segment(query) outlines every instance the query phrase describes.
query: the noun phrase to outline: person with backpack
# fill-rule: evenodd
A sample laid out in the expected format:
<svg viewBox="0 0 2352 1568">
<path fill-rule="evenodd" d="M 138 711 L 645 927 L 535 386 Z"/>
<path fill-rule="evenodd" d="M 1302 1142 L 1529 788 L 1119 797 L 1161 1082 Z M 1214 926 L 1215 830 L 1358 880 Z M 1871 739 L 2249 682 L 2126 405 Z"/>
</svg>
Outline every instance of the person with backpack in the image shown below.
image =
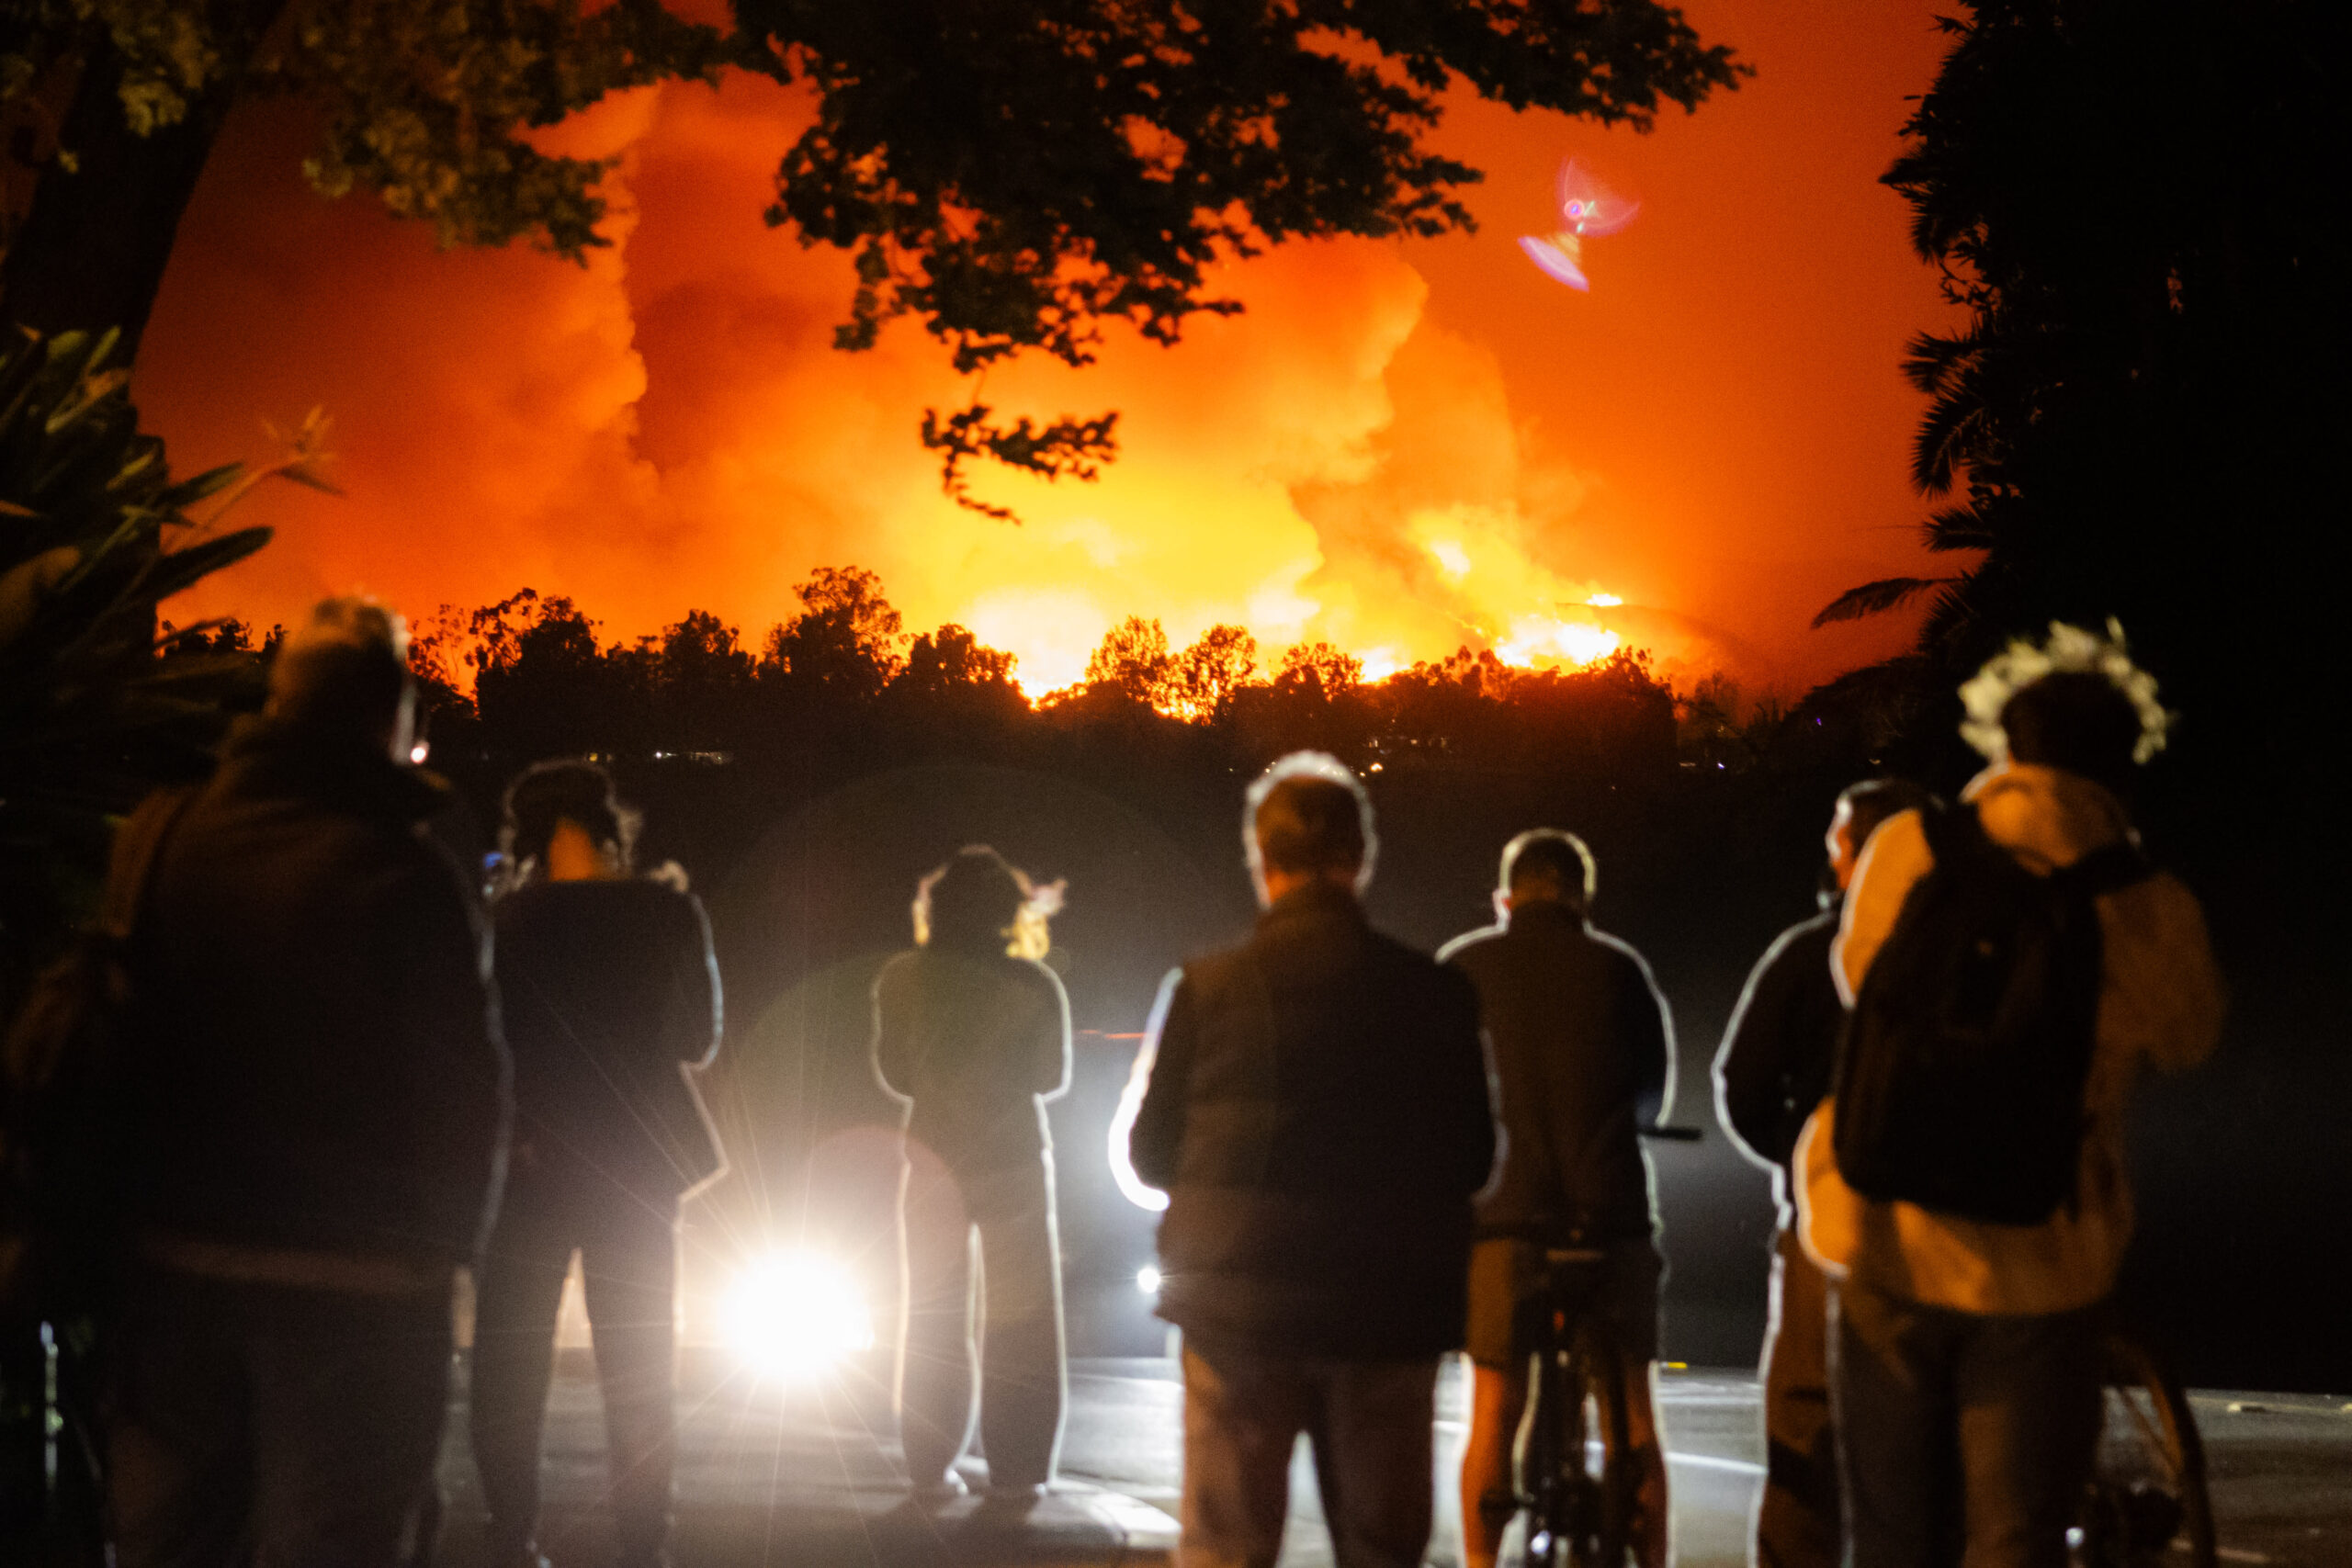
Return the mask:
<svg viewBox="0 0 2352 1568">
<path fill-rule="evenodd" d="M 1889 817 L 1927 804 L 1927 791 L 1905 780 L 1871 778 L 1839 794 L 1826 835 L 1819 913 L 1785 930 L 1771 944 L 1752 972 L 1725 1032 L 1713 1068 L 1719 1116 L 1743 1156 L 1771 1173 L 1778 1219 L 1770 1276 L 1770 1312 L 1760 1370 L 1767 1455 L 1766 1476 L 1752 1520 L 1753 1568 L 1836 1568 L 1841 1554 L 1841 1508 L 1826 1362 L 1827 1281 L 1797 1240 L 1790 1161 L 1804 1124 L 1826 1094 L 1846 1010 L 1827 962 L 1844 893 L 1871 833 Z"/>
<path fill-rule="evenodd" d="M 2125 1108 L 2140 1068 L 2185 1069 L 2212 1051 L 2222 1021 L 2223 991 L 2196 897 L 2143 857 L 2127 806 L 2134 769 L 2162 746 L 2167 716 L 2110 622 L 2108 636 L 2055 624 L 2046 643 L 2015 642 L 1962 688 L 1965 737 L 1990 760 L 1953 807 L 1900 813 L 1874 833 L 1853 879 L 1831 954 L 1832 974 L 1852 1008 L 1827 1102 L 1810 1120 L 1796 1152 L 1805 1248 L 1832 1278 L 1832 1398 L 1848 1496 L 1848 1562 L 1867 1568 L 1963 1561 L 1972 1568 L 2060 1568 L 2101 1424 L 2097 1331 L 2134 1223 L 2124 1154 Z"/>
<path fill-rule="evenodd" d="M 1591 1246 L 1604 1253 L 1595 1308 L 1622 1354 L 1635 1505 L 1630 1533 L 1641 1568 L 1662 1568 L 1668 1560 L 1668 1478 L 1654 1401 L 1662 1273 L 1655 1184 L 1636 1128 L 1660 1120 L 1671 1100 L 1674 1052 L 1670 1014 L 1645 962 L 1631 945 L 1591 926 L 1597 867 L 1582 840 L 1557 829 L 1530 829 L 1506 844 L 1493 897 L 1499 923 L 1462 935 L 1439 951 L 1439 962 L 1471 983 L 1489 1044 L 1503 1137 L 1498 1173 L 1476 1201 L 1476 1233 L 1469 1262 L 1466 1337 L 1472 1390 L 1460 1484 L 1467 1568 L 1493 1568 L 1514 1503 L 1510 1453 L 1528 1404 L 1530 1359 L 1537 1350 L 1546 1247 Z"/>
<path fill-rule="evenodd" d="M 507 1075 L 472 897 L 456 864 L 424 830 L 450 791 L 410 763 L 414 698 L 400 618 L 365 599 L 325 602 L 285 639 L 270 667 L 267 707 L 233 729 L 218 772 L 166 830 L 128 953 L 136 1001 L 121 1066 L 128 1278 L 110 1349 L 105 1450 L 115 1562 L 126 1568 L 225 1568 L 244 1563 L 390 1568 L 406 1560 L 440 1447 L 450 1379 L 454 1274 L 475 1258 L 500 1186 L 508 1112 Z"/>
<path fill-rule="evenodd" d="M 970 1439 L 976 1392 L 991 1502 L 1000 1506 L 1033 1504 L 1053 1483 L 1068 1394 L 1053 1145 L 1044 1105 L 1068 1090 L 1071 1062 L 1069 1004 L 1059 978 L 1041 962 L 1049 945 L 1046 920 L 1060 906 L 1061 884 L 1040 886 L 990 847 L 970 845 L 921 880 L 913 911 L 917 947 L 888 961 L 874 983 L 873 1066 L 882 1089 L 906 1107 L 899 1216 L 904 1294 L 898 1374 L 901 1448 L 917 1501 L 935 1505 L 967 1490 L 956 1466 Z M 973 1243 L 977 1234 L 982 1301 L 974 1301 Z M 985 1324 L 983 1343 L 974 1344 L 975 1305 Z"/>
<path fill-rule="evenodd" d="M 616 1568 L 660 1568 L 669 1530 L 675 1446 L 673 1401 L 678 1219 L 684 1196 L 719 1175 L 725 1161 L 692 1077 L 718 1050 L 723 1004 L 707 919 L 674 865 L 650 875 L 631 874 L 639 814 L 617 800 L 605 770 L 588 761 L 537 763 L 511 783 L 504 804 L 503 884 L 492 907 L 496 976 L 514 1070 L 515 1129 L 504 1200 L 478 1274 L 469 1409 L 470 1438 L 487 1509 L 490 1568 L 545 1568 L 537 1545 L 542 1435 L 563 1285 L 577 1251 L 605 1418 Z"/>
</svg>

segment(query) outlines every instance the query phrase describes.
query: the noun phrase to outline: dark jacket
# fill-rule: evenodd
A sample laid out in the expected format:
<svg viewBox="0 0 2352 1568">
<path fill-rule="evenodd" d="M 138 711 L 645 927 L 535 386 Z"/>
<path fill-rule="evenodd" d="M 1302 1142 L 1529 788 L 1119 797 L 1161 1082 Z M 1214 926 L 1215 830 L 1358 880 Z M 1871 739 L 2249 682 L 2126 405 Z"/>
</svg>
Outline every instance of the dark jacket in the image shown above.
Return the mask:
<svg viewBox="0 0 2352 1568">
<path fill-rule="evenodd" d="M 877 1078 L 893 1097 L 908 1101 L 906 1134 L 957 1171 L 997 1169 L 1035 1161 L 1052 1146 L 1043 1102 L 1065 1092 L 1071 1070 L 1069 1004 L 1059 979 L 1040 963 L 1001 953 L 964 954 L 927 946 L 899 954 L 884 966 L 874 986 L 873 1057 Z"/>
<path fill-rule="evenodd" d="M 1574 907 L 1537 901 L 1513 910 L 1507 924 L 1465 934 L 1442 949 L 1440 959 L 1473 984 L 1493 1055 L 1506 1151 L 1498 1180 L 1478 1203 L 1477 1223 L 1483 1234 L 1521 1234 L 1579 1224 L 1614 1237 L 1649 1235 L 1656 1225 L 1649 1167 L 1635 1133 L 1644 1101 L 1655 1101 L 1663 1115 L 1671 1075 L 1672 1039 L 1668 1012 L 1645 961 L 1629 945 L 1592 929 Z"/>
<path fill-rule="evenodd" d="M 1264 913 L 1243 946 L 1187 964 L 1164 985 L 1138 1073 L 1148 1077 L 1128 1145 L 1136 1174 L 1170 1195 L 1159 1233 L 1160 1313 L 1200 1343 L 1274 1354 L 1368 1359 L 1430 1357 L 1462 1344 L 1472 1197 L 1488 1177 L 1496 1143 L 1475 999 L 1462 977 L 1370 928 L 1353 897 L 1319 886 L 1291 894 Z"/>
<path fill-rule="evenodd" d="M 1750 975 L 1719 1049 L 1713 1069 L 1720 1116 L 1743 1150 L 1756 1162 L 1780 1170 L 1775 1190 L 1786 1203 L 1786 1171 L 1804 1124 L 1826 1094 L 1846 1010 L 1837 990 L 1829 955 L 1840 918 L 1834 908 L 1786 929 L 1771 944 Z"/>
<path fill-rule="evenodd" d="M 721 991 L 707 919 L 698 900 L 655 880 L 531 882 L 499 899 L 493 908 L 497 979 L 507 1042 L 514 1057 L 517 1140 L 540 1156 L 586 1168 L 633 1195 L 665 1203 L 718 1174 L 725 1165 L 717 1139 L 684 1067 L 707 1064 L 717 1050 L 722 1025 Z"/>
<path fill-rule="evenodd" d="M 448 799 L 446 785 L 358 746 L 248 720 L 233 734 L 221 767 L 171 831 L 161 851 L 131 956 L 143 1010 L 125 1061 L 131 1220 L 144 1228 L 202 1240 L 438 1262 L 465 1260 L 477 1249 L 502 1170 L 508 1107 L 506 1058 L 498 1040 L 475 908 L 455 864 L 423 834 L 422 821 Z"/>
</svg>

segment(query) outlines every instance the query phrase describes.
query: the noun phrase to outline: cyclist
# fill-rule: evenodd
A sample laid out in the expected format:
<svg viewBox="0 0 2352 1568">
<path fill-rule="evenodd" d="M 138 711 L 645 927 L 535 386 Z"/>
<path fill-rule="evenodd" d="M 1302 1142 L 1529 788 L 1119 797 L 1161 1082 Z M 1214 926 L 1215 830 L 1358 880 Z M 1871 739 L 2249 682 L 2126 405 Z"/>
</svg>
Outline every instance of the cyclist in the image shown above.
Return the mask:
<svg viewBox="0 0 2352 1568">
<path fill-rule="evenodd" d="M 1516 836 L 1502 852 L 1496 925 L 1456 938 L 1439 956 L 1472 981 L 1491 1049 L 1506 1149 L 1497 1178 L 1479 1200 L 1469 1285 L 1467 1346 L 1473 1367 L 1473 1405 L 1461 1482 L 1467 1568 L 1491 1568 L 1514 1505 L 1510 1450 L 1526 1404 L 1533 1337 L 1528 1310 L 1543 1286 L 1545 1246 L 1574 1238 L 1605 1252 L 1597 1303 L 1623 1354 L 1637 1503 L 1632 1538 L 1643 1568 L 1661 1568 L 1668 1560 L 1667 1479 L 1652 1403 L 1663 1258 L 1658 1248 L 1653 1179 L 1635 1127 L 1669 1103 L 1673 1056 L 1670 1016 L 1640 954 L 1589 923 L 1596 880 L 1591 854 L 1575 835 L 1539 828 Z"/>
</svg>

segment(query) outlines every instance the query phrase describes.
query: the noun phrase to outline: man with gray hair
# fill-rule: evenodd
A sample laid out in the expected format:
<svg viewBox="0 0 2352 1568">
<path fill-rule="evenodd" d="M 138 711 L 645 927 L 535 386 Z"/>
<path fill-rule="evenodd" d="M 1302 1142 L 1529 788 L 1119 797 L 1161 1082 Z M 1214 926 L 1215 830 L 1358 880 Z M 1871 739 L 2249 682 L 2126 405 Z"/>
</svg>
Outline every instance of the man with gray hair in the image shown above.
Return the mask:
<svg viewBox="0 0 2352 1568">
<path fill-rule="evenodd" d="M 1270 1568 L 1280 1552 L 1294 1439 L 1309 1433 L 1336 1561 L 1345 1568 L 1418 1568 L 1430 1533 L 1433 1399 L 1438 1358 L 1461 1344 L 1472 1198 L 1488 1176 L 1496 1144 L 1475 1000 L 1465 980 L 1370 927 L 1359 901 L 1376 851 L 1369 801 L 1356 777 L 1332 757 L 1303 751 L 1277 761 L 1248 791 L 1243 845 L 1263 912 L 1247 942 L 1182 966 L 1163 986 L 1123 1113 L 1133 1124 L 1125 1151 L 1137 1179 L 1169 1194 L 1159 1235 L 1160 1314 L 1183 1329 L 1186 1402 L 1182 1566 Z"/>
<path fill-rule="evenodd" d="M 400 618 L 369 601 L 325 602 L 278 649 L 265 712 L 233 729 L 217 773 L 181 810 L 159 852 L 129 955 L 138 1008 L 123 1060 L 130 1250 L 107 1436 L 113 1533 L 121 1567 L 247 1563 L 390 1568 L 409 1551 L 439 1444 L 447 1385 L 453 1272 L 475 1254 L 502 1168 L 508 1092 L 477 921 L 458 868 L 422 831 L 448 789 L 409 764 L 414 706 Z"/>
</svg>

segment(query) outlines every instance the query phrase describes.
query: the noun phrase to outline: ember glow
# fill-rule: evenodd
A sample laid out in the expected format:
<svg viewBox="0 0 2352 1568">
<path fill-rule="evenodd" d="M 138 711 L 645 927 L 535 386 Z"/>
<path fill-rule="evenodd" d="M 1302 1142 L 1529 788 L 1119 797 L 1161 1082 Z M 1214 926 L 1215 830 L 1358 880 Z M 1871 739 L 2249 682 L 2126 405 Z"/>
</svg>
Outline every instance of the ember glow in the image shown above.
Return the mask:
<svg viewBox="0 0 2352 1568">
<path fill-rule="evenodd" d="M 977 489 L 1024 519 L 1012 527 L 956 509 L 913 434 L 924 406 L 959 406 L 974 390 L 908 322 L 857 356 L 829 346 L 854 284 L 846 261 L 761 224 L 776 158 L 808 118 L 807 101 L 768 82 L 671 86 L 622 96 L 548 133 L 567 152 L 614 158 L 612 246 L 579 268 L 528 251 L 435 253 L 428 231 L 309 193 L 297 169 L 314 129 L 285 103 L 239 110 L 186 218 L 134 389 L 182 471 L 273 455 L 259 423 L 322 405 L 335 420 L 339 499 L 285 486 L 257 491 L 239 517 L 278 526 L 278 543 L 173 604 L 175 620 L 230 613 L 267 626 L 325 592 L 368 589 L 416 614 L 497 602 L 525 585 L 577 601 L 608 641 L 629 640 L 704 608 L 758 640 L 816 566 L 873 570 L 914 633 L 953 620 L 1018 657 L 1017 680 L 1034 694 L 1072 684 L 1107 628 L 1131 614 L 1158 618 L 1177 648 L 1219 622 L 1248 627 L 1266 667 L 1291 643 L 1322 638 L 1363 659 L 1367 679 L 1466 647 L 1542 667 L 1645 648 L 1678 685 L 1725 669 L 1749 688 L 1792 691 L 1901 645 L 1901 617 L 1807 633 L 1811 612 L 1853 582 L 1920 570 L 1905 468 L 1918 402 L 1894 370 L 1904 339 L 1935 319 L 1935 282 L 1909 255 L 1900 199 L 1875 182 L 1938 56 L 1930 4 L 1838 0 L 1831 16 L 1727 1 L 1697 20 L 1760 62 L 1757 81 L 1647 137 L 1577 126 L 1576 143 L 1647 203 L 1642 220 L 1607 240 L 1607 288 L 1573 302 L 1521 258 L 1513 236 L 1556 228 L 1555 162 L 1565 122 L 1457 103 L 1436 148 L 1485 168 L 1478 233 L 1430 242 L 1289 243 L 1211 280 L 1247 312 L 1193 323 L 1172 351 L 1113 333 L 1089 370 L 1016 363 L 991 375 L 987 398 L 1005 415 L 1121 411 L 1121 457 L 1097 485 L 1036 483 L 981 469 Z"/>
</svg>

